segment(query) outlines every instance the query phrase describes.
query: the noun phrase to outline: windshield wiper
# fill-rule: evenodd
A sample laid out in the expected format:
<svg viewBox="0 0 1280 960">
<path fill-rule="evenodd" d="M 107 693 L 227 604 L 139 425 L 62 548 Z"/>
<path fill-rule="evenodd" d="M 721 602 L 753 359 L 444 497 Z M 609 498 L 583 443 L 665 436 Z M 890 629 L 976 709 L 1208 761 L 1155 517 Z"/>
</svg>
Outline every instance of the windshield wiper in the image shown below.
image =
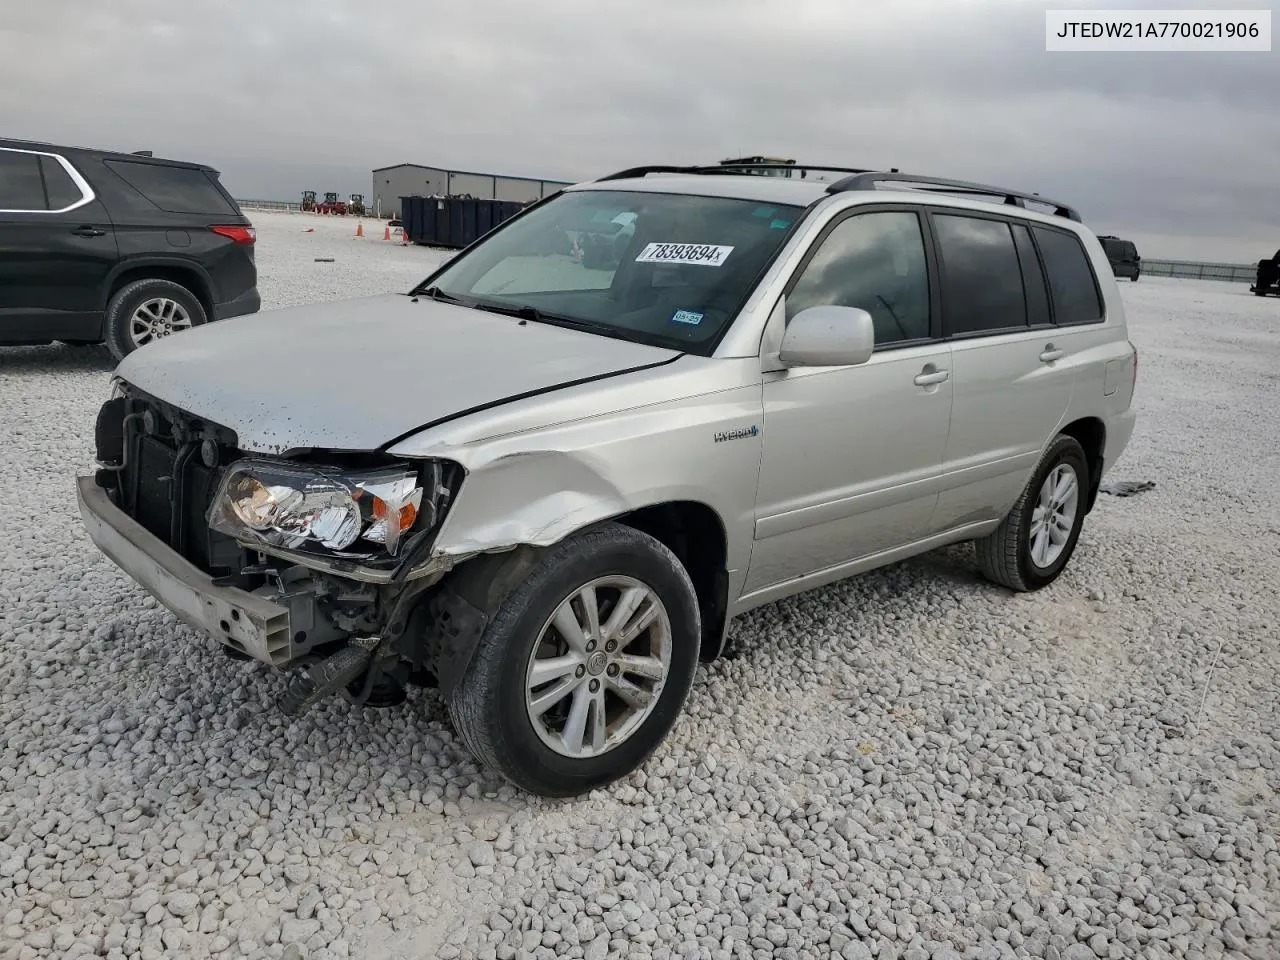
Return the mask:
<svg viewBox="0 0 1280 960">
<path fill-rule="evenodd" d="M 425 296 L 437 301 L 460 304 L 466 304 L 467 302 L 460 298 L 441 290 L 438 286 L 431 286 L 424 289 L 413 291 L 411 295 L 415 297 Z"/>
<path fill-rule="evenodd" d="M 602 322 L 586 320 L 560 314 L 547 312 L 528 304 L 520 305 L 504 304 L 483 300 L 475 300 L 465 304 L 473 308 L 530 321 L 577 330 L 648 345 L 652 345 L 650 340 L 633 331 Z"/>
<path fill-rule="evenodd" d="M 511 305 L 482 300 L 474 300 L 468 304 L 473 308 L 526 320 L 531 320 L 537 322 L 548 322 L 550 315 L 544 313 L 537 308 L 530 305 Z"/>
</svg>

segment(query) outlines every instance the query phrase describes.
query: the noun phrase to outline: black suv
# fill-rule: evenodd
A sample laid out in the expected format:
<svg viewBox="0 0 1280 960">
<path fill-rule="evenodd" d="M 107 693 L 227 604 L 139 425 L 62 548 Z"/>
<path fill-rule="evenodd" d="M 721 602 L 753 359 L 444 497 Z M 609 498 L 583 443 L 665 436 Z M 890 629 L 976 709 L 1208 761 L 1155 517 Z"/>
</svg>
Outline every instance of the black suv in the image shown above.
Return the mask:
<svg viewBox="0 0 1280 960">
<path fill-rule="evenodd" d="M 1118 277 L 1127 277 L 1132 281 L 1137 281 L 1141 271 L 1141 259 L 1133 242 L 1112 236 L 1098 236 L 1111 265 L 1114 275 Z"/>
<path fill-rule="evenodd" d="M 153 158 L 144 154 L 126 154 L 0 139 L 0 344 L 105 343 L 117 360 L 153 339 L 206 322 L 256 312 L 260 306 L 254 256 L 255 230 L 209 166 Z"/>
</svg>

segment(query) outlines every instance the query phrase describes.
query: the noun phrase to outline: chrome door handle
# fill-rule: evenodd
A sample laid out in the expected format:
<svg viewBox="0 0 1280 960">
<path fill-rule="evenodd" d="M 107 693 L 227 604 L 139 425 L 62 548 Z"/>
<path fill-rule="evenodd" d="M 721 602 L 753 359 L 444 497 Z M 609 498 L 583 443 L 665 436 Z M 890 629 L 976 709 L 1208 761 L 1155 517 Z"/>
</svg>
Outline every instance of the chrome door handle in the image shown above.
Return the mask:
<svg viewBox="0 0 1280 960">
<path fill-rule="evenodd" d="M 949 370 L 934 370 L 932 371 L 922 372 L 915 377 L 913 382 L 918 386 L 925 386 L 937 384 L 944 382 L 949 379 Z"/>
<path fill-rule="evenodd" d="M 1055 348 L 1053 344 L 1048 344 L 1039 356 L 1040 361 L 1046 363 L 1051 363 L 1065 356 L 1065 351 L 1060 349 Z"/>
</svg>

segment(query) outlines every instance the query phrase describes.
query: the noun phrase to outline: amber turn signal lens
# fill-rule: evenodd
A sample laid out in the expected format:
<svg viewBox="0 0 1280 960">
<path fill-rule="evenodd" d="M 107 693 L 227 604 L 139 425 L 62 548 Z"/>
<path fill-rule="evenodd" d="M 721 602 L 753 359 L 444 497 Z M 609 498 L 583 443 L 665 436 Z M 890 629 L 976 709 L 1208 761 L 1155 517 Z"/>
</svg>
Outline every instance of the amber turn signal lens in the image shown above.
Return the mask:
<svg viewBox="0 0 1280 960">
<path fill-rule="evenodd" d="M 399 530 L 403 532 L 411 527 L 416 520 L 417 508 L 411 503 L 406 505 L 399 511 Z M 388 512 L 388 507 L 385 501 L 374 496 L 372 510 L 373 517 L 378 520 L 385 519 Z"/>
</svg>

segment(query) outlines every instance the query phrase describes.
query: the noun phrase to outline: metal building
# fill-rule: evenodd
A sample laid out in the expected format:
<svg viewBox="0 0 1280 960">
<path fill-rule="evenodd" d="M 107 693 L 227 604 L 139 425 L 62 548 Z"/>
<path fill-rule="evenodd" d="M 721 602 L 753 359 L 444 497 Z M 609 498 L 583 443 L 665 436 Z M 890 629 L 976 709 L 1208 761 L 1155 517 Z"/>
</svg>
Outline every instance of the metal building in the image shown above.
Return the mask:
<svg viewBox="0 0 1280 960">
<path fill-rule="evenodd" d="M 570 182 L 452 170 L 408 163 L 372 170 L 371 210 L 383 214 L 399 214 L 401 196 L 469 196 L 480 199 L 494 199 L 522 203 L 542 199 Z"/>
</svg>

